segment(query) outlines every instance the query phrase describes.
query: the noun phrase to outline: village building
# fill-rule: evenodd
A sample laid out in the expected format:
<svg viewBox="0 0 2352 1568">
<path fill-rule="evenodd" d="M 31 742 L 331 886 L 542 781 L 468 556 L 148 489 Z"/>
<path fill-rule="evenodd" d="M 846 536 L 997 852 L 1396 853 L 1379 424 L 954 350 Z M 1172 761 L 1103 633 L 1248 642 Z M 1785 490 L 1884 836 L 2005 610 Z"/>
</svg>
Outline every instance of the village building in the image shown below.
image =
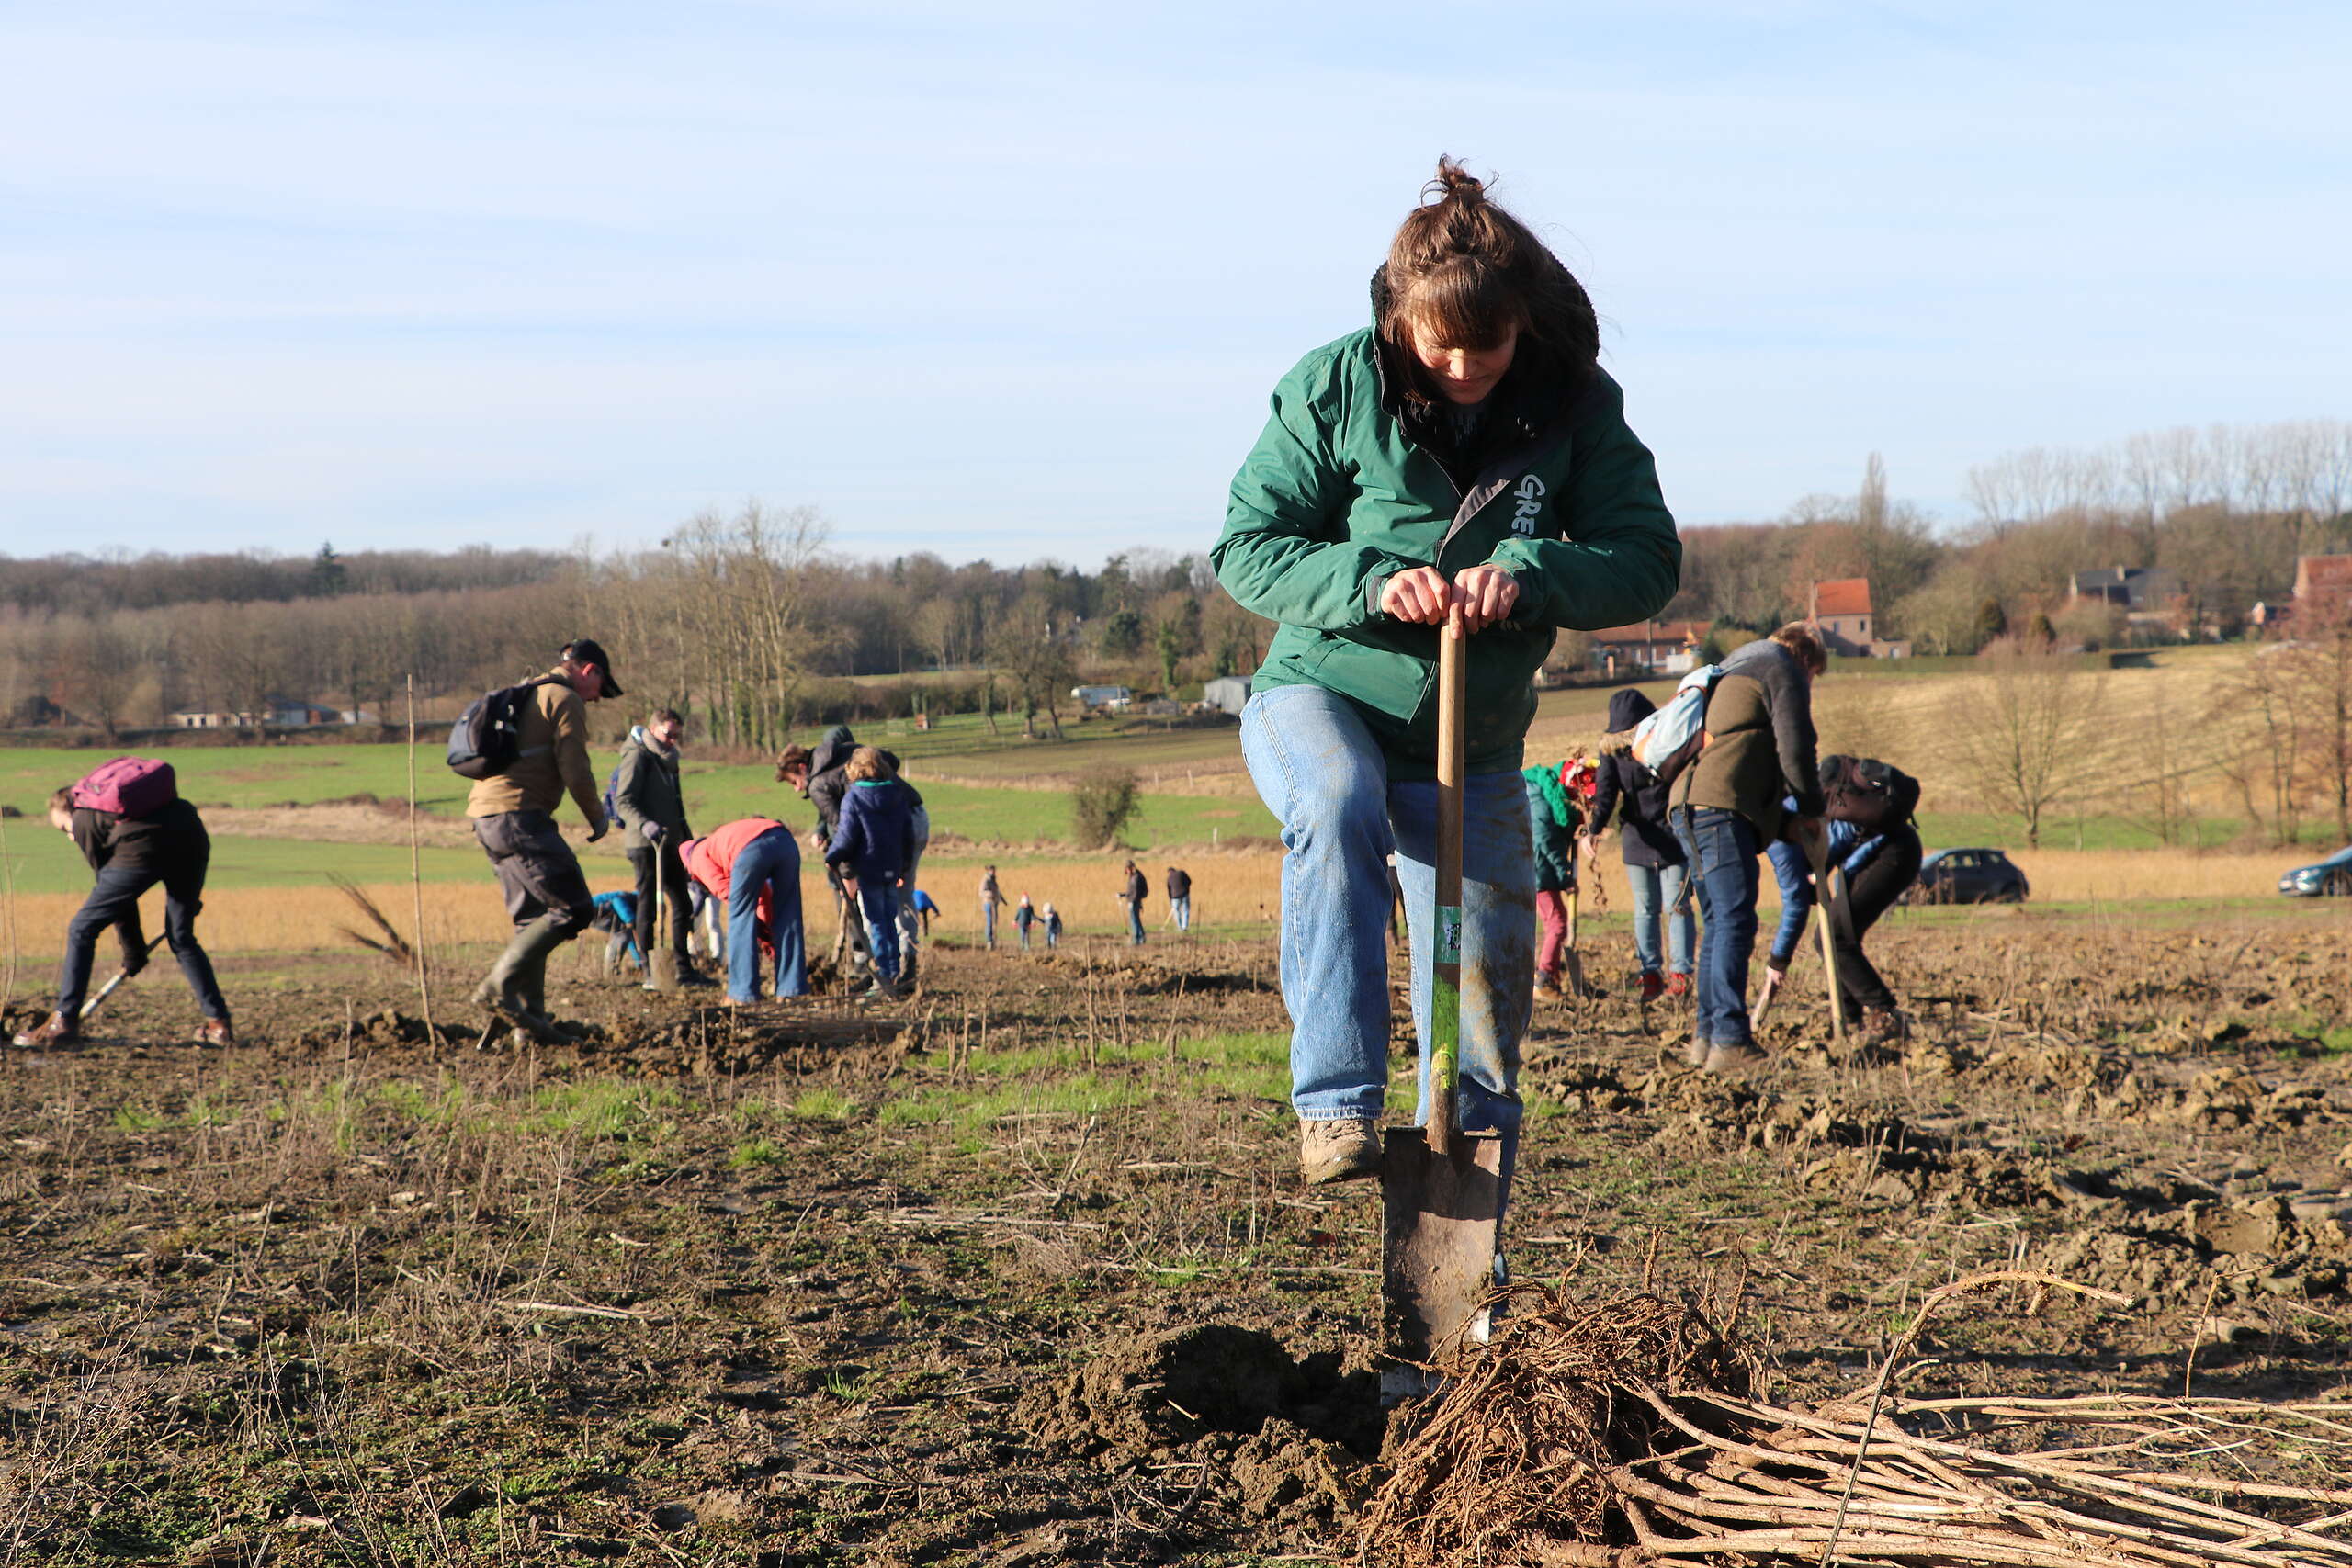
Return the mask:
<svg viewBox="0 0 2352 1568">
<path fill-rule="evenodd" d="M 1816 627 L 1828 652 L 1834 656 L 1852 658 L 1908 658 L 1912 650 L 1908 639 L 1885 639 L 1876 636 L 1870 582 L 1866 578 L 1815 581 L 1809 595 L 1807 620 Z"/>
<path fill-rule="evenodd" d="M 1710 627 L 1706 621 L 1652 621 L 1589 632 L 1588 659 L 1591 668 L 1613 678 L 1685 674 L 1696 666 L 1696 648 Z"/>
</svg>

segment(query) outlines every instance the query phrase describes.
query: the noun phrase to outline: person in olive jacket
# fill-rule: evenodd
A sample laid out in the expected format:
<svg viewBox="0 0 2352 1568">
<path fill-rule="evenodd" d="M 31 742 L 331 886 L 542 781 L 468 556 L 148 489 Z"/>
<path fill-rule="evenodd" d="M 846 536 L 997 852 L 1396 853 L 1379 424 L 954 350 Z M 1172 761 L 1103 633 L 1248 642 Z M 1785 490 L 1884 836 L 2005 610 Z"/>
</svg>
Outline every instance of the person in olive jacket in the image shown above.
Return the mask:
<svg viewBox="0 0 2352 1568">
<path fill-rule="evenodd" d="M 679 851 L 693 836 L 683 801 L 679 765 L 684 720 L 674 710 L 665 708 L 654 713 L 645 726 L 632 728 L 616 773 L 612 794 L 616 817 L 625 829 L 624 847 L 635 876 L 633 934 L 639 954 L 648 960 L 664 934 L 655 929 L 657 917 L 666 910 L 668 932 L 682 984 L 707 986 L 715 983 L 695 971 L 690 957 L 690 882 Z M 648 989 L 657 988 L 650 976 L 643 983 Z"/>
<path fill-rule="evenodd" d="M 1243 750 L 1256 787 L 1283 827 L 1282 984 L 1292 1023 L 1293 1103 L 1302 1122 L 1301 1175 L 1313 1183 L 1375 1173 L 1389 1033 L 1385 856 L 1396 850 L 1414 956 L 1412 993 L 1425 1090 L 1433 931 L 1437 639 L 1456 610 L 1469 636 L 1464 928 L 1464 999 L 1458 1126 L 1516 1148 L 1518 1048 L 1531 1009 L 1535 917 L 1528 809 L 1518 769 L 1535 700 L 1531 682 L 1562 627 L 1595 628 L 1654 615 L 1677 591 L 1681 550 L 1647 450 L 1626 425 L 1618 385 L 1597 367 L 1598 323 L 1585 290 L 1526 227 L 1487 199 L 1481 183 L 1449 161 L 1398 232 L 1373 285 L 1374 323 L 1308 354 L 1276 385 L 1265 430 L 1232 483 L 1227 524 L 1211 555 L 1221 583 L 1242 606 L 1280 623 L 1242 716 Z"/>
<path fill-rule="evenodd" d="M 1826 667 L 1826 651 L 1816 631 L 1804 623 L 1791 623 L 1766 638 L 1747 644 L 1725 660 L 1706 704 L 1706 746 L 1675 780 L 1669 792 L 1670 817 L 1690 869 L 1702 924 L 1696 983 L 1697 1015 L 1688 1057 L 1692 1064 L 1718 1073 L 1759 1062 L 1765 1055 L 1755 1043 L 1745 994 L 1757 929 L 1758 857 L 1794 819 L 1817 818 L 1824 808 L 1810 701 L 1810 684 Z"/>
<path fill-rule="evenodd" d="M 1649 697 L 1631 686 L 1611 694 L 1588 831 L 1598 847 L 1614 817 L 1621 827 L 1622 858 L 1631 893 L 1640 1002 L 1648 1003 L 1663 995 L 1686 996 L 1691 991 L 1695 931 L 1684 853 L 1668 820 L 1668 786 L 1630 753 L 1635 727 L 1656 710 Z M 1670 978 L 1661 973 L 1662 956 L 1670 967 Z M 1661 925 L 1668 940 L 1661 943 Z"/>
</svg>

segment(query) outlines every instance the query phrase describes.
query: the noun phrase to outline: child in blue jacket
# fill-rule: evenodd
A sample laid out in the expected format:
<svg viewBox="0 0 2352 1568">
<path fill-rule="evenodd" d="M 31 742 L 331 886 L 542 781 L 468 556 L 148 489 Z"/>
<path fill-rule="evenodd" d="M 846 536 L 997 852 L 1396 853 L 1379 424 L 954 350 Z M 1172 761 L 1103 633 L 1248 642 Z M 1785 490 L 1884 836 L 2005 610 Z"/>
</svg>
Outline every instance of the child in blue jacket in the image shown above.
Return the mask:
<svg viewBox="0 0 2352 1568">
<path fill-rule="evenodd" d="M 876 978 L 867 996 L 894 997 L 901 959 L 898 920 L 899 888 L 916 850 L 913 798 L 879 749 L 860 746 L 853 753 L 844 772 L 848 782 L 835 834 L 824 856 L 826 864 L 839 869 L 866 923 Z"/>
</svg>

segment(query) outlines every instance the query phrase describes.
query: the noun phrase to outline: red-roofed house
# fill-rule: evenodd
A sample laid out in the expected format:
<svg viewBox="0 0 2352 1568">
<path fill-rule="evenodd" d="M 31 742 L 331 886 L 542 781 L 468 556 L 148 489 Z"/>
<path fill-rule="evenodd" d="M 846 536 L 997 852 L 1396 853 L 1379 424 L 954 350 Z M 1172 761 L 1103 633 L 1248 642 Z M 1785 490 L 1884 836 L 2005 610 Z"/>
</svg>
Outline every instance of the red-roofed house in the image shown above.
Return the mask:
<svg viewBox="0 0 2352 1568">
<path fill-rule="evenodd" d="M 1832 654 L 1852 657 L 1868 657 L 1871 644 L 1872 604 L 1867 578 L 1815 581 L 1811 591 L 1808 618 L 1817 626 Z"/>
<path fill-rule="evenodd" d="M 1709 622 L 1683 621 L 1652 621 L 1593 631 L 1589 634 L 1589 655 L 1593 667 L 1613 676 L 1641 673 L 1680 675 L 1695 667 L 1695 646 L 1707 633 Z"/>
<path fill-rule="evenodd" d="M 1816 626 L 1829 652 L 1838 657 L 1906 658 L 1911 650 L 1907 641 L 1887 641 L 1876 637 L 1870 584 L 1866 578 L 1817 581 L 1811 589 L 1808 620 Z"/>
</svg>

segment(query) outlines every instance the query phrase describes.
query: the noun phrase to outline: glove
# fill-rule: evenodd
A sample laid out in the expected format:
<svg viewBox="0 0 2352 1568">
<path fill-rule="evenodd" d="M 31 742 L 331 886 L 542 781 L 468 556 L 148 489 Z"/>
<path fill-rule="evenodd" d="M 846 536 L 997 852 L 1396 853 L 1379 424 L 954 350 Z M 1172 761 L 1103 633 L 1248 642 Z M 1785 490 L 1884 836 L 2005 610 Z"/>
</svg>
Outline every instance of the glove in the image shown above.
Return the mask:
<svg viewBox="0 0 2352 1568">
<path fill-rule="evenodd" d="M 665 830 L 660 823 L 648 822 L 641 829 L 642 835 L 650 844 L 658 847 L 665 835 Z"/>
<path fill-rule="evenodd" d="M 608 833 L 610 826 L 609 819 L 600 821 L 587 836 L 586 841 L 590 843 L 596 842 Z"/>
</svg>

